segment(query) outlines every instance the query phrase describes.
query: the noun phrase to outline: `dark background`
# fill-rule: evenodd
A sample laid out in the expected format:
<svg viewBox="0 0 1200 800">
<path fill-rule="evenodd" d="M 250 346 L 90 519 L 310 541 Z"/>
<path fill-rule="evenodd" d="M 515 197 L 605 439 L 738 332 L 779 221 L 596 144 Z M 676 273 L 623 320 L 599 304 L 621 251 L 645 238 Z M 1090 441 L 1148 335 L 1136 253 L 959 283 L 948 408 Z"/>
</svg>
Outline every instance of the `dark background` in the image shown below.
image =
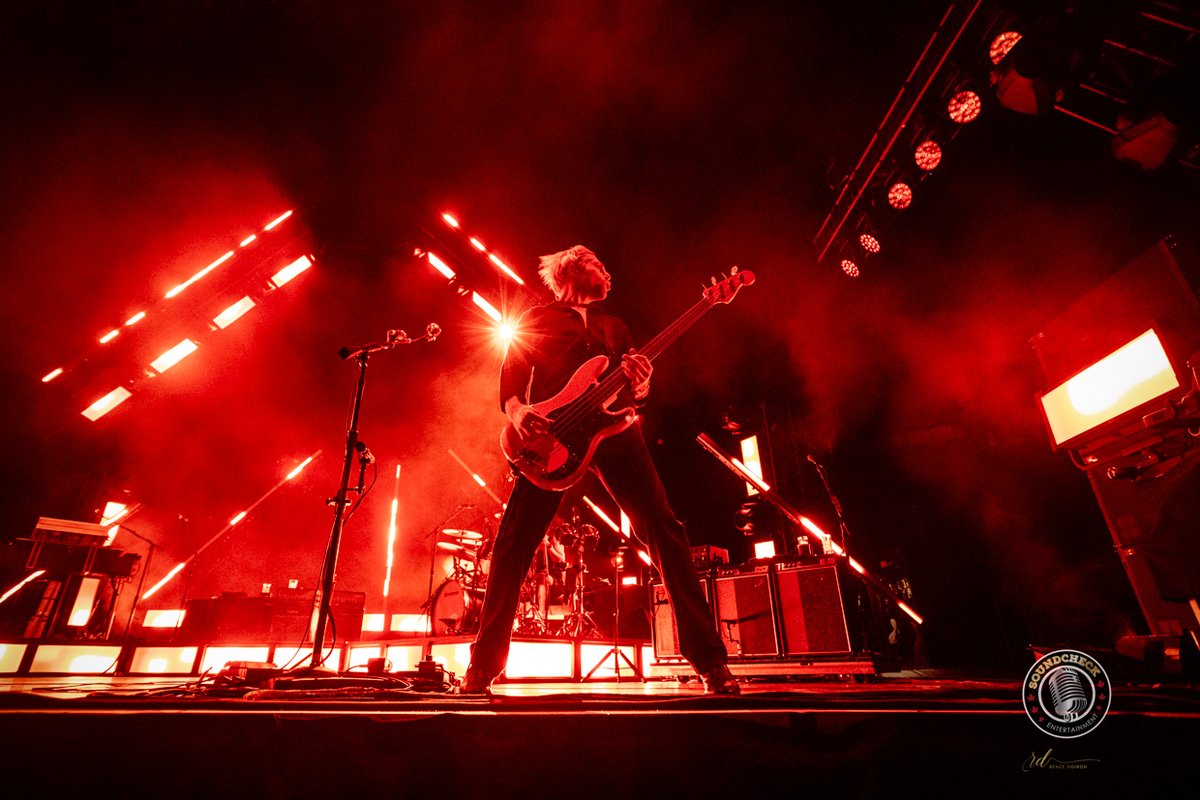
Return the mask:
<svg viewBox="0 0 1200 800">
<path fill-rule="evenodd" d="M 1029 643 L 1104 644 L 1143 625 L 1085 476 L 1049 444 L 1034 395 L 1046 387 L 1029 340 L 1068 305 L 1163 237 L 1193 232 L 1199 207 L 1193 174 L 1173 162 L 1149 171 L 1113 158 L 1105 133 L 1062 115 L 1026 116 L 1001 108 L 985 90 L 983 114 L 952 140 L 944 159 L 856 281 L 817 257 L 813 241 L 840 179 L 856 161 L 945 9 L 946 4 L 846 2 L 816 4 L 662 2 L 486 4 L 263 2 L 39 4 L 39 10 L 7 11 L 2 175 L 5 467 L 4 537 L 28 536 L 38 515 L 83 519 L 117 496 L 143 504 L 126 525 L 157 545 L 147 580 L 209 543 L 200 559 L 156 600 L 164 607 L 226 591 L 257 592 L 263 582 L 315 585 L 330 526 L 356 369 L 337 350 L 437 321 L 441 338 L 372 357 L 359 431 L 379 459 L 378 483 L 344 528 L 337 587 L 367 593 L 367 611 L 382 610 L 383 557 L 391 498 L 398 485 L 401 515 L 390 611 L 415 611 L 429 590 L 433 530 L 448 525 L 486 531 L 499 508 L 447 451 L 453 450 L 502 495 L 507 490 L 494 385 L 501 355 L 485 319 L 412 252 L 419 247 L 455 255 L 469 285 L 512 314 L 534 301 L 464 248 L 438 216 L 449 210 L 534 285 L 536 256 L 582 242 L 596 251 L 616 280 L 609 303 L 645 341 L 697 298 L 700 284 L 735 265 L 756 271 L 758 282 L 709 316 L 659 362 L 643 428 L 692 541 L 728 548 L 735 563 L 751 556 L 751 542 L 733 527 L 743 486 L 694 441 L 700 431 L 735 449 L 723 418 L 768 430 L 775 478 L 791 503 L 832 530 L 832 503 L 806 456 L 824 465 L 863 564 L 897 559 L 908 572 L 934 664 L 1015 665 Z M 249 250 L 171 305 L 161 295 L 288 208 L 296 211 L 275 240 L 316 257 L 316 265 L 162 377 L 138 380 L 132 399 L 94 424 L 78 412 L 227 304 L 218 277 L 258 268 Z M 317 449 L 316 462 L 215 543 L 226 523 Z M 102 347 L 96 339 L 142 308 L 154 318 Z M 964 39 L 960 62 L 977 66 L 987 45 Z M 60 364 L 73 368 L 50 385 L 39 379 Z M 144 552 L 145 544 L 126 533 L 116 544 Z"/>
</svg>

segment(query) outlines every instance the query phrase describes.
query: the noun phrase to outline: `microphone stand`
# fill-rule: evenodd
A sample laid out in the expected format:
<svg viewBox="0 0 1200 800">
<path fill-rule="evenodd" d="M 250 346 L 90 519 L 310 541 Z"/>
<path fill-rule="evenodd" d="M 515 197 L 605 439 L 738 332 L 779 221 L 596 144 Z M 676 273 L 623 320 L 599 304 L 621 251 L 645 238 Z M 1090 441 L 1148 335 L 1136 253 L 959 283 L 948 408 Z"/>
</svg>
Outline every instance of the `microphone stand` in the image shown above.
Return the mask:
<svg viewBox="0 0 1200 800">
<path fill-rule="evenodd" d="M 330 617 L 336 565 L 345 518 L 348 495 L 352 490 L 361 494 L 363 488 L 361 477 L 357 488 L 350 488 L 349 481 L 356 452 L 360 453 L 361 473 L 374 457 L 358 437 L 358 425 L 369 357 L 371 353 L 392 349 L 401 344 L 409 344 L 421 341 L 433 341 L 441 332 L 440 327 L 432 323 L 427 326 L 425 335 L 412 340 L 403 330 L 388 330 L 385 341 L 365 344 L 355 348 L 342 348 L 339 354 L 343 360 L 355 359 L 359 367 L 349 427 L 347 434 L 343 469 L 337 495 L 329 501 L 334 507 L 334 518 L 321 574 L 321 580 L 316 599 L 317 613 L 313 635 L 313 652 L 309 663 L 312 670 L 322 669 L 325 634 Z"/>
<path fill-rule="evenodd" d="M 157 547 L 154 542 L 146 538 L 127 526 L 119 525 L 120 530 L 127 532 L 149 545 L 145 562 L 140 565 L 140 574 L 137 589 L 132 602 L 125 627 L 124 642 L 127 646 L 131 635 L 132 624 L 137 608 L 140 604 L 142 589 Z"/>
<path fill-rule="evenodd" d="M 807 460 L 812 463 L 821 479 L 828 496 L 837 516 L 839 533 L 841 537 L 841 545 L 848 550 L 848 543 L 850 532 L 844 517 L 841 505 L 831 487 L 824 467 L 820 464 L 809 453 Z"/>
</svg>

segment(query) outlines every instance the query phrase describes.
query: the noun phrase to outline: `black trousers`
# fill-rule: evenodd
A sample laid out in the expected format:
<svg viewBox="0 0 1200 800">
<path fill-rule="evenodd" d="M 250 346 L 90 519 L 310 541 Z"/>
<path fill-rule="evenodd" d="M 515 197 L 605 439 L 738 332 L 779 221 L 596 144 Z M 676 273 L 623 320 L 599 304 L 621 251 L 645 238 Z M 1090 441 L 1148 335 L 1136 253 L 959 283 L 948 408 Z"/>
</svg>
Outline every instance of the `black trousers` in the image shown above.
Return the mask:
<svg viewBox="0 0 1200 800">
<path fill-rule="evenodd" d="M 684 526 L 677 520 L 668 503 L 665 491 L 638 427 L 634 426 L 601 442 L 591 463 L 604 485 L 630 519 L 634 531 L 646 541 L 678 622 L 680 652 L 698 672 L 706 672 L 727 662 L 727 652 L 718 633 L 694 569 Z M 539 488 L 518 474 L 497 533 L 480 620 L 480 628 L 472 649 L 471 668 L 492 679 L 503 670 L 507 661 L 520 590 L 537 549 L 560 506 L 563 494 Z"/>
</svg>

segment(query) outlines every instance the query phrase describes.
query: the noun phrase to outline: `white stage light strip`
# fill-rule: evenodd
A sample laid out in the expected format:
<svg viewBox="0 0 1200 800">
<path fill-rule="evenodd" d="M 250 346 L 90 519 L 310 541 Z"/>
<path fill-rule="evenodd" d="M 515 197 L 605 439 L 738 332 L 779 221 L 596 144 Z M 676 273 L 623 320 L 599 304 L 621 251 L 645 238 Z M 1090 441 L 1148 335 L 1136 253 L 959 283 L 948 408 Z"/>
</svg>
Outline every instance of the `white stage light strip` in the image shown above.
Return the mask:
<svg viewBox="0 0 1200 800">
<path fill-rule="evenodd" d="M 250 513 L 279 489 L 300 474 L 306 466 L 312 462 L 322 451 L 318 450 L 291 471 L 282 479 L 247 508 L 233 517 L 221 530 L 206 542 L 187 559 L 174 567 L 157 583 L 141 596 L 142 601 L 148 600 L 190 563 L 237 524 L 244 520 L 246 516 Z"/>
<path fill-rule="evenodd" d="M 446 450 L 471 477 L 475 483 L 485 490 L 498 504 L 503 502 L 499 497 L 486 483 L 481 477 L 468 466 L 464 460 L 451 449 Z"/>
<path fill-rule="evenodd" d="M 472 247 L 482 254 L 486 255 L 489 261 L 498 269 L 520 286 L 526 286 L 525 281 L 497 255 L 493 252 L 489 252 L 485 244 L 478 237 L 470 236 L 468 240 Z M 461 233 L 462 229 L 461 224 L 456 217 L 448 213 L 442 213 L 441 218 L 449 227 Z"/>
<path fill-rule="evenodd" d="M 387 540 L 385 572 L 382 594 L 386 610 L 390 589 L 390 581 L 394 564 L 394 552 L 397 535 L 397 523 L 399 504 L 399 496 L 401 465 L 396 464 L 394 492 L 391 506 Z"/>
<path fill-rule="evenodd" d="M 2 595 L 0 595 L 0 603 L 4 602 L 26 585 L 32 581 L 35 580 L 45 573 L 45 569 L 39 569 L 27 576 L 9 589 Z"/>
<path fill-rule="evenodd" d="M 96 401 L 80 413 L 90 420 L 95 421 L 102 417 L 132 396 L 132 393 L 123 387 L 117 387 Z"/>
</svg>

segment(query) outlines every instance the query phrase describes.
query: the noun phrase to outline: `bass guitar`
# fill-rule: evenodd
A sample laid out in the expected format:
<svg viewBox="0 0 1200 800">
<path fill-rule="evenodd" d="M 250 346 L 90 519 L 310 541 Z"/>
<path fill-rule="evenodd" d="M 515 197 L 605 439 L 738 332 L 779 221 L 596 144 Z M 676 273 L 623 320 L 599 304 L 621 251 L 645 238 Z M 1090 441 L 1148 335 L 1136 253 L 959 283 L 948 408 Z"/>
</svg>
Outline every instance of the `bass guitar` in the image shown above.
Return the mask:
<svg viewBox="0 0 1200 800">
<path fill-rule="evenodd" d="M 533 484 L 547 490 L 562 491 L 576 483 L 588 469 L 594 452 L 601 441 L 628 428 L 637 418 L 633 407 L 616 410 L 608 409 L 620 392 L 630 382 L 622 369 L 615 368 L 608 357 L 601 355 L 585 361 L 561 390 L 549 399 L 532 404 L 533 410 L 550 421 L 548 430 L 523 438 L 511 423 L 507 424 L 501 435 L 501 448 L 508 461 Z M 730 303 L 742 287 L 754 284 L 754 273 L 734 267 L 723 281 L 712 278 L 711 285 L 704 287 L 701 299 L 649 342 L 640 352 L 652 361 L 691 327 L 714 305 Z"/>
</svg>

